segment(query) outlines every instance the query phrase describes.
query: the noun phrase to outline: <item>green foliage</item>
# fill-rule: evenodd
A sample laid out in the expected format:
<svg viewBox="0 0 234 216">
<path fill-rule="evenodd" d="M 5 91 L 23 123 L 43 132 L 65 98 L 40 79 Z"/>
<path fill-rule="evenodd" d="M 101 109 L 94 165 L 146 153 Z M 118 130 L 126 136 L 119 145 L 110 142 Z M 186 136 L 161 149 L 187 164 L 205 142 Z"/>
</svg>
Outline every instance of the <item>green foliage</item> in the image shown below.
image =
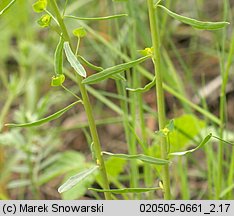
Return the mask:
<svg viewBox="0 0 234 216">
<path fill-rule="evenodd" d="M 116 14 L 118 15 L 114 15 L 102 17 L 90 17 L 92 18 L 86 17 L 78 17 L 70 15 L 66 15 L 65 18 L 68 18 L 78 20 L 85 20 L 92 21 L 105 20 L 109 20 L 119 18 L 125 17 L 128 15 L 126 14 Z"/>
<path fill-rule="evenodd" d="M 65 192 L 69 190 L 84 180 L 91 175 L 96 171 L 97 171 L 98 167 L 99 166 L 95 166 L 91 168 L 90 168 L 79 173 L 71 177 L 62 185 L 58 188 L 58 192 L 61 193 Z"/>
<path fill-rule="evenodd" d="M 77 104 L 81 102 L 82 101 L 77 101 L 73 103 L 64 108 L 49 116 L 39 120 L 32 122 L 28 123 L 16 124 L 5 124 L 5 126 L 12 127 L 28 127 L 39 126 L 43 124 L 47 123 L 60 117 L 61 116 L 70 109 Z"/>
<path fill-rule="evenodd" d="M 157 5 L 157 7 L 161 8 L 169 15 L 175 19 L 181 22 L 189 25 L 195 28 L 202 30 L 217 30 L 226 27 L 229 23 L 224 21 L 222 22 L 205 22 L 199 21 L 194 19 L 179 15 L 171 11 L 165 7 L 161 5 Z"/>
<path fill-rule="evenodd" d="M 64 41 L 62 37 L 60 37 L 59 42 L 56 48 L 54 56 L 54 62 L 55 74 L 58 75 L 62 75 L 63 73 L 63 51 Z M 62 80 L 60 76 L 61 82 Z M 61 84 L 63 83 L 62 81 Z"/>
<path fill-rule="evenodd" d="M 191 144 L 191 140 L 194 140 L 195 136 L 197 136 L 205 126 L 205 122 L 199 119 L 195 116 L 190 114 L 186 114 L 174 119 L 174 126 L 175 130 L 171 131 L 169 136 L 171 145 L 170 146 L 170 152 L 179 152 L 184 150 L 190 146 Z"/>
<path fill-rule="evenodd" d="M 83 77 L 86 77 L 86 72 L 85 70 L 76 57 L 72 51 L 68 41 L 64 43 L 64 48 L 67 59 L 68 60 L 70 64 L 79 75 Z"/>
<path fill-rule="evenodd" d="M 111 77 L 112 76 L 116 74 L 120 73 L 133 67 L 143 62 L 147 59 L 149 58 L 149 56 L 145 56 L 145 57 L 140 58 L 136 60 L 126 63 L 118 65 L 105 69 L 102 71 L 98 73 L 88 77 L 89 78 L 84 79 L 82 83 L 85 84 L 94 84 L 101 81 Z"/>
<path fill-rule="evenodd" d="M 154 77 L 154 79 L 149 83 L 142 88 L 135 88 L 137 89 L 128 88 L 126 89 L 133 92 L 142 93 L 149 91 L 153 86 L 155 86 L 156 81 L 156 77 Z"/>
<path fill-rule="evenodd" d="M 169 153 L 169 156 L 181 156 L 186 155 L 190 153 L 192 153 L 203 147 L 211 138 L 212 136 L 212 134 L 208 134 L 210 135 L 207 135 L 197 147 L 193 149 L 185 151 L 179 152 L 175 152 Z"/>
<path fill-rule="evenodd" d="M 159 187 L 155 188 L 129 188 L 113 189 L 107 190 L 103 189 L 89 188 L 88 189 L 93 191 L 100 192 L 110 192 L 116 194 L 134 193 L 143 193 L 157 190 L 161 190 L 161 188 Z"/>
<path fill-rule="evenodd" d="M 145 163 L 151 164 L 154 165 L 165 165 L 170 163 L 170 161 L 162 159 L 156 158 L 142 154 L 135 155 L 121 154 L 115 154 L 108 152 L 103 152 L 103 154 L 109 155 L 109 156 L 123 159 L 128 160 L 139 160 Z"/>
</svg>

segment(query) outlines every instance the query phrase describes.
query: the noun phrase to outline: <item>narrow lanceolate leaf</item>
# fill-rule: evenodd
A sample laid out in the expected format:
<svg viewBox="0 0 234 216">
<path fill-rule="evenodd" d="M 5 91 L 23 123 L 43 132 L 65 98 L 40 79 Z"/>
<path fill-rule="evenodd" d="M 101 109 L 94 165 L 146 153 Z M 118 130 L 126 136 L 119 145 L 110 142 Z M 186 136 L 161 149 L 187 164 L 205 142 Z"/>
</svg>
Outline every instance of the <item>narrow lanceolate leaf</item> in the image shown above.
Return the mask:
<svg viewBox="0 0 234 216">
<path fill-rule="evenodd" d="M 142 154 L 135 155 L 119 154 L 115 154 L 108 152 L 101 152 L 104 154 L 109 155 L 113 157 L 119 158 L 127 160 L 139 160 L 145 163 L 147 163 L 157 165 L 165 165 L 171 162 L 167 160 L 166 160 L 153 157 Z"/>
<path fill-rule="evenodd" d="M 221 141 L 226 144 L 233 145 L 234 145 L 234 143 L 233 143 L 229 141 L 224 140 L 216 136 L 212 136 L 212 137 Z"/>
<path fill-rule="evenodd" d="M 146 56 L 141 58 L 140 58 L 136 60 L 126 63 L 115 66 L 105 69 L 102 71 L 96 74 L 92 75 L 85 79 L 83 81 L 84 84 L 93 84 L 101 81 L 111 77 L 114 75 L 129 69 L 143 62 L 151 56 Z"/>
<path fill-rule="evenodd" d="M 65 192 L 69 190 L 81 182 L 86 178 L 95 172 L 98 168 L 98 166 L 96 166 L 81 172 L 76 175 L 75 175 L 71 177 L 62 185 L 58 188 L 58 192 L 61 193 Z"/>
<path fill-rule="evenodd" d="M 183 16 L 177 14 L 171 11 L 165 7 L 161 5 L 156 6 L 159 7 L 163 9 L 169 15 L 175 19 L 181 22 L 189 25 L 195 28 L 203 30 L 215 30 L 223 28 L 229 24 L 229 23 L 224 21 L 220 22 L 205 22 Z"/>
<path fill-rule="evenodd" d="M 10 124 L 5 124 L 5 126 L 14 127 L 29 127 L 38 126 L 46 123 L 56 119 L 60 117 L 61 116 L 75 105 L 80 102 L 82 101 L 77 101 L 73 103 L 57 112 L 47 117 L 33 122 L 20 124 L 14 124 L 8 123 Z"/>
<path fill-rule="evenodd" d="M 142 193 L 151 191 L 160 190 L 162 189 L 159 187 L 155 187 L 157 188 L 130 188 L 114 189 L 108 189 L 110 190 L 104 189 L 88 188 L 90 190 L 98 192 L 109 192 L 114 194 L 118 194 L 133 193 Z"/>
<path fill-rule="evenodd" d="M 10 8 L 16 1 L 17 0 L 12 0 L 5 8 L 0 11 L 0 16 Z"/>
<path fill-rule="evenodd" d="M 92 69 L 99 72 L 104 70 L 103 68 L 98 66 L 94 65 L 88 61 L 83 57 L 79 55 L 78 58 L 81 62 L 91 69 Z M 126 79 L 122 76 L 120 74 L 116 74 L 110 77 L 111 78 L 115 80 L 119 80 L 126 81 Z"/>
<path fill-rule="evenodd" d="M 128 88 L 126 89 L 133 92 L 142 93 L 149 91 L 151 88 L 155 86 L 156 78 L 155 76 L 154 79 L 149 83 L 142 88 L 135 88 L 137 89 Z"/>
<path fill-rule="evenodd" d="M 72 51 L 70 47 L 69 42 L 65 42 L 64 44 L 64 48 L 66 56 L 70 64 L 79 75 L 83 77 L 86 77 L 86 72 L 85 70 L 76 57 Z"/>
<path fill-rule="evenodd" d="M 84 64 L 91 69 L 99 72 L 105 69 L 102 69 L 104 68 L 95 65 L 91 63 L 82 56 L 78 55 L 78 59 Z"/>
<path fill-rule="evenodd" d="M 89 17 L 85 18 L 87 17 L 78 17 L 70 15 L 67 15 L 63 17 L 68 18 L 79 20 L 86 20 L 91 21 L 104 20 L 108 20 L 113 19 L 120 18 L 128 16 L 127 14 L 118 14 L 116 15 L 107 16 L 101 17 L 93 17 L 87 18 Z"/>
<path fill-rule="evenodd" d="M 196 148 L 189 150 L 181 152 L 174 152 L 169 154 L 169 156 L 182 156 L 187 154 L 192 153 L 201 148 L 211 139 L 212 135 L 211 133 L 204 138 L 204 139 Z"/>
<path fill-rule="evenodd" d="M 62 37 L 60 37 L 60 39 L 55 51 L 54 57 L 54 61 L 55 73 L 57 75 L 63 74 L 63 47 L 64 41 Z"/>
</svg>

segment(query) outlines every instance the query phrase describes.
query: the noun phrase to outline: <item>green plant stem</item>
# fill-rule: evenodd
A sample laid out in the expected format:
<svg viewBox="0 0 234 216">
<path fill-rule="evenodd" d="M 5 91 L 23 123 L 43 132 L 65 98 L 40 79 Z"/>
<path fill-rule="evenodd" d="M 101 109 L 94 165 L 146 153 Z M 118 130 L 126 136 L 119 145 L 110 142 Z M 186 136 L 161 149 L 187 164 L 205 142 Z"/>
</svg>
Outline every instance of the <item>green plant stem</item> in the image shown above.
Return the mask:
<svg viewBox="0 0 234 216">
<path fill-rule="evenodd" d="M 130 19 L 132 19 L 131 25 L 132 29 L 129 33 L 129 37 L 130 41 L 129 40 L 130 55 L 132 59 L 135 59 L 136 57 L 136 21 L 134 12 L 136 8 L 134 7 L 136 2 L 128 1 L 128 9 L 130 17 Z M 135 130 L 136 130 L 137 122 L 138 109 L 139 105 L 138 102 L 140 98 L 139 98 L 137 94 L 129 92 L 129 97 L 132 102 L 130 105 L 130 111 L 132 119 L 132 125 L 134 129 Z M 138 187 L 139 182 L 139 174 L 138 167 L 136 162 L 131 162 L 132 177 L 131 180 L 131 187 Z M 136 154 L 137 152 L 137 148 L 135 135 L 132 133 L 130 133 L 129 153 L 132 154 Z M 129 71 L 130 74 L 132 72 L 131 86 L 136 89 L 138 85 L 139 87 L 139 73 L 136 73 L 135 68 L 132 68 L 131 72 Z M 139 196 L 140 194 L 134 196 L 140 198 Z"/>
<path fill-rule="evenodd" d="M 222 74 L 222 82 L 220 100 L 220 119 L 221 123 L 220 127 L 219 136 L 222 140 L 223 139 L 224 131 L 226 120 L 226 89 L 228 81 L 229 74 L 232 63 L 232 61 L 234 53 L 234 34 L 233 32 L 232 37 L 231 45 L 228 57 L 227 62 L 225 69 Z M 219 198 L 222 188 L 223 174 L 223 170 L 224 150 L 223 141 L 220 140 L 219 144 L 218 153 L 218 178 L 216 190 L 216 199 L 220 199 Z"/>
<path fill-rule="evenodd" d="M 161 66 L 161 60 L 160 49 L 159 38 L 160 36 L 158 31 L 157 16 L 157 10 L 158 9 L 154 8 L 154 4 L 153 0 L 147 0 L 149 13 L 150 26 L 151 32 L 152 42 L 154 50 L 153 59 L 155 71 L 156 79 L 156 92 L 157 98 L 158 116 L 159 130 L 162 130 L 166 125 L 165 105 L 164 104 L 164 94 L 162 81 Z M 164 191 L 164 199 L 171 199 L 170 186 L 169 166 L 165 165 L 162 169 L 162 176 Z M 168 158 L 167 149 L 167 141 L 166 137 L 161 137 L 160 143 L 161 147 L 161 156 L 164 160 Z"/>
<path fill-rule="evenodd" d="M 89 125 L 90 130 L 94 144 L 94 149 L 96 154 L 97 160 L 97 164 L 98 164 L 100 168 L 100 172 L 102 179 L 102 185 L 104 189 L 109 189 L 109 183 L 106 171 L 104 160 L 101 151 L 101 147 L 99 139 L 93 114 L 91 105 L 89 99 L 88 94 L 86 90 L 85 85 L 82 84 L 82 77 L 78 75 L 77 76 L 77 81 L 82 97 L 83 103 L 86 113 L 88 119 Z M 71 41 L 66 27 L 64 22 L 59 11 L 58 4 L 57 6 L 56 0 L 51 0 L 50 2 L 51 6 L 53 9 L 56 17 L 60 25 L 61 30 L 65 39 L 65 40 L 69 41 L 69 42 L 71 46 Z M 104 193 L 106 199 L 110 200 L 111 198 L 111 193 L 107 192 Z"/>
</svg>

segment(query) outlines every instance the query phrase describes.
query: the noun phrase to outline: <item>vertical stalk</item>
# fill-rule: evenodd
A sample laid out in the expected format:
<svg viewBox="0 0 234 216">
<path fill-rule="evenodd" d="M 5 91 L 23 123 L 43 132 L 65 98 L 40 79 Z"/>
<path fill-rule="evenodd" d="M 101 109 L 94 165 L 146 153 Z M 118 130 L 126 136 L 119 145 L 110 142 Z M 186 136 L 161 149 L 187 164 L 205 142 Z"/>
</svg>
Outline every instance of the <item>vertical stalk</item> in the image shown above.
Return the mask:
<svg viewBox="0 0 234 216">
<path fill-rule="evenodd" d="M 157 98 L 158 116 L 159 130 L 163 129 L 166 125 L 165 105 L 164 104 L 164 94 L 162 82 L 161 65 L 160 45 L 159 42 L 160 37 L 159 33 L 158 28 L 157 8 L 154 8 L 154 5 L 153 0 L 147 0 L 149 13 L 149 17 L 151 33 L 153 48 L 154 49 L 153 58 L 155 72 L 156 80 L 156 92 Z M 162 178 L 164 190 L 164 199 L 171 199 L 170 186 L 169 167 L 170 166 L 166 165 L 162 167 Z M 167 141 L 166 137 L 161 137 L 160 143 L 161 147 L 161 156 L 164 160 L 168 158 L 167 147 Z"/>
<path fill-rule="evenodd" d="M 234 31 L 232 34 L 232 38 L 231 45 L 225 69 L 222 73 L 222 82 L 220 100 L 220 118 L 221 124 L 220 129 L 220 133 L 219 135 L 221 139 L 223 139 L 224 131 L 226 120 L 226 89 L 228 81 L 229 74 L 232 63 L 232 61 L 234 53 Z M 223 143 L 221 140 L 219 144 L 218 155 L 218 180 L 216 190 L 216 199 L 219 199 L 219 196 L 221 192 L 222 187 L 223 175 L 223 166 L 224 148 Z"/>
<path fill-rule="evenodd" d="M 77 81 L 82 97 L 83 104 L 85 109 L 88 120 L 90 130 L 94 145 L 94 149 L 96 154 L 97 160 L 97 164 L 98 164 L 100 168 L 100 172 L 102 179 L 103 188 L 105 189 L 109 189 L 109 183 L 106 171 L 104 160 L 102 155 L 100 142 L 99 139 L 93 114 L 87 91 L 85 87 L 86 86 L 82 84 L 82 77 L 78 75 L 77 77 Z M 62 32 L 65 39 L 66 40 L 71 44 L 71 41 L 66 27 L 62 17 L 59 11 L 58 4 L 57 6 L 56 0 L 51 0 L 50 2 L 53 9 L 58 22 L 60 26 Z M 105 199 L 111 199 L 111 193 L 105 192 L 104 195 L 105 195 Z"/>
<path fill-rule="evenodd" d="M 131 30 L 129 34 L 129 40 L 130 38 L 129 44 L 131 60 L 136 58 L 136 22 L 134 13 L 135 9 L 134 7 L 135 3 L 131 1 L 128 1 L 128 9 L 131 21 Z M 138 102 L 139 97 L 135 93 L 129 92 L 129 97 L 132 103 L 130 105 L 130 111 L 132 119 L 132 125 L 135 131 L 137 123 Z M 131 187 L 138 187 L 139 182 L 139 173 L 137 164 L 135 161 L 131 161 L 131 170 L 132 174 L 131 183 Z M 132 154 L 137 154 L 137 150 L 135 134 L 131 133 L 130 134 L 129 153 Z M 139 85 L 139 73 L 136 73 L 135 68 L 132 68 L 132 73 L 131 86 L 136 89 Z"/>
</svg>

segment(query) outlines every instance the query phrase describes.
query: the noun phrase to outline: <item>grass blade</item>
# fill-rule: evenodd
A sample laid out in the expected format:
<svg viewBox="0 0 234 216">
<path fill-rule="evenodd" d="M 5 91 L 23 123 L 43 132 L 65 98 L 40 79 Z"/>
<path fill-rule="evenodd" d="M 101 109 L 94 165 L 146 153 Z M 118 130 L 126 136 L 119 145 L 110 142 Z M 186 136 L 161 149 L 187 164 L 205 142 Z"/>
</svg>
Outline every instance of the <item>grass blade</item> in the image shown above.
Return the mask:
<svg viewBox="0 0 234 216">
<path fill-rule="evenodd" d="M 105 152 L 105 151 L 101 153 L 114 157 L 123 159 L 128 160 L 139 160 L 145 163 L 147 163 L 157 165 L 165 165 L 170 163 L 170 161 L 166 160 L 153 157 L 142 154 L 133 155 L 121 154 L 114 154 L 109 152 Z"/>
<path fill-rule="evenodd" d="M 189 150 L 181 152 L 177 152 L 169 153 L 169 156 L 182 156 L 187 154 L 192 153 L 201 148 L 211 139 L 212 135 L 211 132 L 210 134 L 206 136 L 203 140 L 196 148 Z"/>
<path fill-rule="evenodd" d="M 92 75 L 85 79 L 84 79 L 82 83 L 85 84 L 93 84 L 99 82 L 112 76 L 119 73 L 129 69 L 130 68 L 135 66 L 143 62 L 151 56 L 145 56 L 143 57 L 138 59 L 127 63 L 122 64 L 105 69 L 102 71 L 96 74 Z"/>
<path fill-rule="evenodd" d="M 161 189 L 160 187 L 155 187 L 157 188 L 130 188 L 114 189 L 106 190 L 102 189 L 90 188 L 87 189 L 97 192 L 109 192 L 114 194 L 118 194 L 133 193 L 142 193 L 146 192 L 153 191 Z"/>
<path fill-rule="evenodd" d="M 76 57 L 72 51 L 70 47 L 69 42 L 65 42 L 64 44 L 64 48 L 66 56 L 70 64 L 79 75 L 83 77 L 86 77 L 86 72 L 85 70 Z"/>
<path fill-rule="evenodd" d="M 234 184 L 231 185 L 222 191 L 219 198 L 221 199 L 225 196 L 230 192 L 233 191 L 234 187 Z"/>
<path fill-rule="evenodd" d="M 14 124 L 8 123 L 10 124 L 5 124 L 5 126 L 12 127 L 29 127 L 38 126 L 46 123 L 56 119 L 60 117 L 62 115 L 67 111 L 72 108 L 72 107 L 82 101 L 77 101 L 73 103 L 64 108 L 57 112 L 47 117 L 33 122 L 20 124 Z"/>
<path fill-rule="evenodd" d="M 78 184 L 86 178 L 95 172 L 95 171 L 100 167 L 97 166 L 93 167 L 89 169 L 83 171 L 79 173 L 78 174 L 71 177 L 62 185 L 58 188 L 58 192 L 61 193 L 65 192 L 69 190 Z"/>
<path fill-rule="evenodd" d="M 127 14 L 116 14 L 118 15 L 113 15 L 101 17 L 86 17 L 88 18 L 84 17 L 78 17 L 70 15 L 66 15 L 63 17 L 68 18 L 79 20 L 85 20 L 92 21 L 105 20 L 109 20 L 113 19 L 120 18 L 128 16 Z"/>
<path fill-rule="evenodd" d="M 171 11 L 165 7 L 161 5 L 157 5 L 157 7 L 159 7 L 163 9 L 169 15 L 175 19 L 181 22 L 189 25 L 195 28 L 203 30 L 217 30 L 225 27 L 229 24 L 231 23 L 223 21 L 221 22 L 205 22 L 183 16 L 182 16 Z"/>
</svg>

